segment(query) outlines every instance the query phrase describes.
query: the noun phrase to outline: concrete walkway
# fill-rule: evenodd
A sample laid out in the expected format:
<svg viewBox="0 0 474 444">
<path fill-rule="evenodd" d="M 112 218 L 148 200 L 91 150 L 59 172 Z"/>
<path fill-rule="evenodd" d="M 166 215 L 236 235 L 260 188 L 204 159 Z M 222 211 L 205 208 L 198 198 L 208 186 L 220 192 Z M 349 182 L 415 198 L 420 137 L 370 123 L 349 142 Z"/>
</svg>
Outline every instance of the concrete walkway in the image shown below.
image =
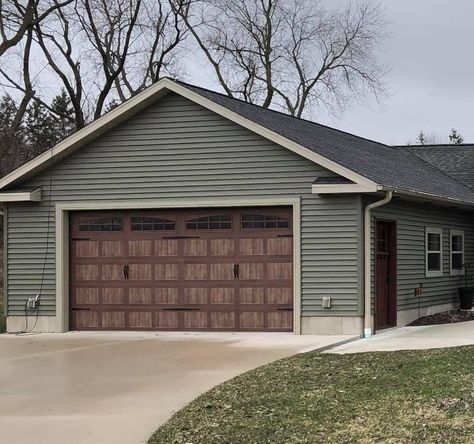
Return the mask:
<svg viewBox="0 0 474 444">
<path fill-rule="evenodd" d="M 470 321 L 454 324 L 447 324 L 418 327 L 402 327 L 378 334 L 368 339 L 362 339 L 339 346 L 327 351 L 329 353 L 354 353 L 378 351 L 389 351 L 411 349 L 425 349 L 451 347 L 467 345 L 474 345 L 474 321 Z"/>
<path fill-rule="evenodd" d="M 248 370 L 297 353 L 328 346 L 350 339 L 350 336 L 302 336 L 274 333 L 255 334 L 209 333 L 82 333 L 77 333 L 18 336 L 0 335 L 0 442 L 11 444 L 85 444 L 94 443 L 133 444 L 144 443 L 154 430 L 173 413 L 202 393 L 220 383 Z"/>
</svg>

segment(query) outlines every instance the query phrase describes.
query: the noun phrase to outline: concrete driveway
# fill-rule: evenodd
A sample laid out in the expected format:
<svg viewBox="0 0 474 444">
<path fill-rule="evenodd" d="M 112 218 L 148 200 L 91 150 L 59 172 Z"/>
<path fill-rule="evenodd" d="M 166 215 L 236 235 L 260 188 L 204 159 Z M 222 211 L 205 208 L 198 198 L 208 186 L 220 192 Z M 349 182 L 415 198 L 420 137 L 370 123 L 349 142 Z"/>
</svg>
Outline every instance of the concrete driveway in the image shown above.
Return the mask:
<svg viewBox="0 0 474 444">
<path fill-rule="evenodd" d="M 78 444 L 91 443 L 136 444 L 145 442 L 152 432 L 174 412 L 208 389 L 241 373 L 281 358 L 351 339 L 349 336 L 302 336 L 274 333 L 257 334 L 175 333 L 81 333 L 31 335 L 25 336 L 0 335 L 0 441 L 10 444 L 23 444 L 31 442 L 38 444 Z"/>
<path fill-rule="evenodd" d="M 362 339 L 342 345 L 328 351 L 328 353 L 354 353 L 380 351 L 411 350 L 462 346 L 467 345 L 474 345 L 474 321 L 451 324 L 447 324 L 416 327 L 405 327 L 394 329 L 380 333 L 368 339 Z"/>
</svg>

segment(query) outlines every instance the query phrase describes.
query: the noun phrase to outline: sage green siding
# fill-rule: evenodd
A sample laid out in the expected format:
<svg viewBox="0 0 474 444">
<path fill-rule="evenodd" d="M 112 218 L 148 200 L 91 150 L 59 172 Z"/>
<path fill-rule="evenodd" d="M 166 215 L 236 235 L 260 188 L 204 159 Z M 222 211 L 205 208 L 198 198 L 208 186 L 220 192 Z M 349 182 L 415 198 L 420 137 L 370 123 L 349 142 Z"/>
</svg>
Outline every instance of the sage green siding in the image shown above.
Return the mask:
<svg viewBox="0 0 474 444">
<path fill-rule="evenodd" d="M 41 186 L 43 190 L 43 203 L 16 203 L 8 205 L 6 226 L 8 231 L 7 262 L 8 314 L 21 316 L 26 298 L 38 294 L 44 265 L 45 269 L 41 314 L 50 315 L 55 313 L 55 252 L 54 204 L 66 202 L 175 199 L 210 198 L 300 197 L 302 204 L 301 232 L 302 236 L 302 314 L 306 316 L 322 314 L 321 298 L 326 295 L 333 296 L 333 308 L 324 311 L 324 316 L 360 314 L 360 272 L 357 267 L 360 260 L 360 198 L 355 196 L 320 198 L 311 194 L 311 185 L 316 177 L 335 174 L 175 94 L 170 94 L 162 100 L 65 159 L 22 186 Z M 47 243 L 48 213 L 50 222 L 49 241 L 49 254 L 45 262 Z M 53 186 L 50 193 L 49 186 L 51 173 Z"/>
<path fill-rule="evenodd" d="M 395 220 L 397 224 L 397 230 L 398 300 L 398 310 L 404 310 L 418 308 L 418 298 L 414 298 L 414 290 L 422 283 L 423 291 L 420 301 L 421 307 L 452 303 L 458 301 L 457 290 L 464 282 L 463 276 L 450 276 L 450 230 L 460 230 L 465 232 L 465 259 L 467 263 L 474 264 L 474 213 L 461 211 L 445 207 L 439 207 L 428 204 L 403 202 L 399 200 L 373 211 L 373 217 L 382 219 Z M 443 275 L 439 277 L 425 277 L 425 231 L 426 227 L 441 228 L 443 232 Z"/>
</svg>

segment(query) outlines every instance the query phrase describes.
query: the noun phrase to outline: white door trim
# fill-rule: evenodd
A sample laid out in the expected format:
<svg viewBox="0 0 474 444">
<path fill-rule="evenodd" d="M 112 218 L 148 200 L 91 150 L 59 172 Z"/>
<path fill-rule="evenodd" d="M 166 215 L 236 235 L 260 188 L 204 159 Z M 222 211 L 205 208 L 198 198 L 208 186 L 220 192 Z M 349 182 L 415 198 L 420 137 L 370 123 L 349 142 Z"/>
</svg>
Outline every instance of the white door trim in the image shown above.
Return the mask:
<svg viewBox="0 0 474 444">
<path fill-rule="evenodd" d="M 253 199 L 240 198 L 210 199 L 172 199 L 148 200 L 144 201 L 134 200 L 107 202 L 96 201 L 63 203 L 57 204 L 55 208 L 56 228 L 56 331 L 65 332 L 69 330 L 69 216 L 70 211 L 90 210 L 147 209 L 218 207 L 272 206 L 291 206 L 293 210 L 293 237 L 294 241 L 293 260 L 293 321 L 295 334 L 301 334 L 301 198 L 275 198 Z"/>
</svg>

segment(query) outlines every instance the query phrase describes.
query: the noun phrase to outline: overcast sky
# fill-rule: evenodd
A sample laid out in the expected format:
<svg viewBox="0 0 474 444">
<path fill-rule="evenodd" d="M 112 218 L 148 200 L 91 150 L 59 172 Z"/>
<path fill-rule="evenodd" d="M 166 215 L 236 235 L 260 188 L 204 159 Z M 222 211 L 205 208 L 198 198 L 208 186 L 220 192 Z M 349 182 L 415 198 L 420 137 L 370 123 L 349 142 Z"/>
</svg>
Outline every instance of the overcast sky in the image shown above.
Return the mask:
<svg viewBox="0 0 474 444">
<path fill-rule="evenodd" d="M 403 144 L 414 140 L 422 128 L 427 133 L 435 133 L 446 139 L 452 127 L 456 128 L 464 136 L 465 142 L 474 142 L 474 0 L 381 0 L 385 8 L 391 36 L 387 41 L 381 56 L 393 67 L 388 79 L 391 96 L 381 105 L 373 102 L 353 107 L 343 116 L 338 119 L 322 114 L 315 117 L 316 121 L 362 136 L 390 144 Z M 204 83 L 217 88 L 208 79 Z"/>
</svg>

